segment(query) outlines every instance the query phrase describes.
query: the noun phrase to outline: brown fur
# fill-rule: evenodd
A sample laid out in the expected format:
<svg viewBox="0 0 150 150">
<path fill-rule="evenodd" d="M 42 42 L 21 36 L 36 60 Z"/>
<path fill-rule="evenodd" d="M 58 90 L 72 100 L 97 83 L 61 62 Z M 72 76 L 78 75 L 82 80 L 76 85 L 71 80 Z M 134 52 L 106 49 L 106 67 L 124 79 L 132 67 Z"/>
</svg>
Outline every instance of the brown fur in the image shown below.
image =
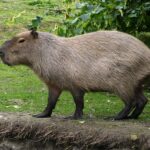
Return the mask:
<svg viewBox="0 0 150 150">
<path fill-rule="evenodd" d="M 150 74 L 150 51 L 148 47 L 140 41 L 132 36 L 121 32 L 113 31 L 103 31 L 95 32 L 73 37 L 69 38 L 65 38 L 56 36 L 48 33 L 42 32 L 38 32 L 38 37 L 34 38 L 34 37 L 30 31 L 25 32 L 21 33 L 16 36 L 2 45 L 1 50 L 5 53 L 5 57 L 1 59 L 6 63 L 10 65 L 24 64 L 28 66 L 33 69 L 38 76 L 47 84 L 49 88 L 56 87 L 62 90 L 68 90 L 81 89 L 85 91 L 93 91 L 91 90 L 101 91 L 101 90 L 114 92 L 116 94 L 126 103 L 132 99 L 135 95 L 135 91 L 143 79 Z M 23 38 L 25 41 L 19 43 Z"/>
</svg>

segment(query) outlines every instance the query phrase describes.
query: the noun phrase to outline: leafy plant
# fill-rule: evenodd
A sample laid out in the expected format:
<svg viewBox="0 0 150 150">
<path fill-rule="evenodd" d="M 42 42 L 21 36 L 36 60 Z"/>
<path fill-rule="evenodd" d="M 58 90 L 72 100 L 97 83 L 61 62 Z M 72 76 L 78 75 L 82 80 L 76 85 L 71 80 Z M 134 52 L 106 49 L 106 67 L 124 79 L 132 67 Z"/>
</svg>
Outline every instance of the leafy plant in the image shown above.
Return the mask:
<svg viewBox="0 0 150 150">
<path fill-rule="evenodd" d="M 77 3 L 76 4 L 76 9 L 68 8 L 68 11 L 66 11 L 65 18 L 63 22 L 64 26 L 60 26 L 56 28 L 56 33 L 62 36 L 73 36 L 78 34 L 82 34 L 88 32 L 95 31 L 101 29 L 108 29 L 106 30 L 115 29 L 122 31 L 131 33 L 135 33 L 137 31 L 149 31 L 150 27 L 150 2 L 147 0 L 142 1 L 142 0 L 133 1 L 131 0 L 94 0 L 96 1 L 90 0 L 81 0 L 81 2 Z"/>
<path fill-rule="evenodd" d="M 30 24 L 26 27 L 30 30 L 35 30 L 36 31 L 40 25 L 41 22 L 43 18 L 39 16 L 35 16 L 37 17 L 34 19 L 32 19 L 32 24 Z"/>
</svg>

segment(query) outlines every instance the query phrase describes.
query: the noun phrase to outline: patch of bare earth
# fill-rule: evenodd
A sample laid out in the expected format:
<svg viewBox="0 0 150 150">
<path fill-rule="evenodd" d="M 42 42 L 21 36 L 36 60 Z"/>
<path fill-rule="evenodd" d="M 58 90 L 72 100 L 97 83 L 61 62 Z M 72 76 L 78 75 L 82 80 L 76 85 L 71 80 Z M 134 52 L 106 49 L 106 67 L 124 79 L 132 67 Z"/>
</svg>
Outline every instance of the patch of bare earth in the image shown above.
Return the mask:
<svg viewBox="0 0 150 150">
<path fill-rule="evenodd" d="M 41 119 L 33 118 L 30 114 L 14 113 L 0 113 L 0 150 L 60 150 L 83 150 L 89 149 L 92 150 L 111 150 L 109 149 L 118 150 L 128 150 L 132 149 L 139 150 L 150 150 L 150 123 L 138 123 L 135 121 L 105 121 L 107 120 L 85 119 L 84 121 L 78 120 L 67 120 L 60 116 L 54 116 L 51 118 Z"/>
</svg>

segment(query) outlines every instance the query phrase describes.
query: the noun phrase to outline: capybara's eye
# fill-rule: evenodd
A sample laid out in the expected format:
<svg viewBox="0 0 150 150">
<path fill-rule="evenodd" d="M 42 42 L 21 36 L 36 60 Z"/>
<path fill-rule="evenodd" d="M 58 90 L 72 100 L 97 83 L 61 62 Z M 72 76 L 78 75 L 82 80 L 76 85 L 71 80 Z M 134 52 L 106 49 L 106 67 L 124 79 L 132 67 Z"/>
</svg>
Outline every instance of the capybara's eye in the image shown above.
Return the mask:
<svg viewBox="0 0 150 150">
<path fill-rule="evenodd" d="M 26 40 L 22 38 L 23 39 L 19 39 L 18 43 L 22 43 Z"/>
</svg>

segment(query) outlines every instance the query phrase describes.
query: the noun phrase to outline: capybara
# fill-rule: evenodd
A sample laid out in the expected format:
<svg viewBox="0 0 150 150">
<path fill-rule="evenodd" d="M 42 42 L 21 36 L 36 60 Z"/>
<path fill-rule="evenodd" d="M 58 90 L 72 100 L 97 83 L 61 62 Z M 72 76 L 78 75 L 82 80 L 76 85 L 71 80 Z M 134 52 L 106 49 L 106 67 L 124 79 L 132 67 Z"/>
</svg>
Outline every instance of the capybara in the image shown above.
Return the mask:
<svg viewBox="0 0 150 150">
<path fill-rule="evenodd" d="M 63 90 L 67 90 L 72 94 L 76 107 L 74 115 L 72 117 L 76 119 L 83 117 L 84 99 L 85 93 L 91 91 L 104 91 L 113 92 L 121 98 L 125 105 L 124 109 L 114 118 L 117 120 L 131 118 L 138 118 L 148 100 L 143 93 L 143 82 L 150 74 L 150 49 L 143 43 L 139 40 L 128 34 L 116 31 L 100 31 L 77 36 L 68 38 L 61 37 L 45 32 L 27 31 L 17 35 L 10 40 L 6 41 L 0 48 L 0 55 L 3 62 L 9 66 L 20 65 L 25 65 L 31 68 L 46 84 L 49 90 L 48 104 L 44 111 L 40 114 L 34 116 L 39 117 L 50 117 L 58 99 L 58 98 Z"/>
</svg>

